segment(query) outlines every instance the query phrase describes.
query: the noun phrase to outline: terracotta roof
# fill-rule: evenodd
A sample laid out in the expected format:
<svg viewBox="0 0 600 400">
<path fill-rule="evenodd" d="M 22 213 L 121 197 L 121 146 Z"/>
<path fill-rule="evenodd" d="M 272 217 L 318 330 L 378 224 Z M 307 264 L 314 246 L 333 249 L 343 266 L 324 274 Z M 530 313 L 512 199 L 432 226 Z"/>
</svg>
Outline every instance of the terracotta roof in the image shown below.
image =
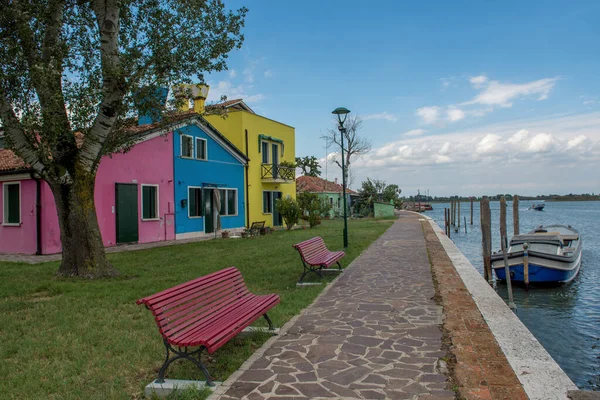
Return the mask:
<svg viewBox="0 0 600 400">
<path fill-rule="evenodd" d="M 296 179 L 297 191 L 302 192 L 308 192 L 321 193 L 325 192 L 334 193 L 339 193 L 343 191 L 342 185 L 334 182 L 328 181 L 319 177 L 305 176 L 301 176 Z M 345 193 L 352 194 L 356 194 L 356 192 L 352 190 L 347 188 Z"/>
<path fill-rule="evenodd" d="M 247 111 L 253 113 L 255 112 L 242 100 L 244 99 L 232 99 L 234 100 L 229 100 L 219 103 L 208 105 L 206 107 L 207 110 L 210 110 L 214 108 L 235 108 Z M 240 107 L 235 107 L 235 106 L 239 106 Z"/>
<path fill-rule="evenodd" d="M 10 172 L 25 171 L 29 169 L 22 159 L 16 155 L 13 151 L 6 149 L 0 149 L 0 173 L 5 172 Z"/>
</svg>

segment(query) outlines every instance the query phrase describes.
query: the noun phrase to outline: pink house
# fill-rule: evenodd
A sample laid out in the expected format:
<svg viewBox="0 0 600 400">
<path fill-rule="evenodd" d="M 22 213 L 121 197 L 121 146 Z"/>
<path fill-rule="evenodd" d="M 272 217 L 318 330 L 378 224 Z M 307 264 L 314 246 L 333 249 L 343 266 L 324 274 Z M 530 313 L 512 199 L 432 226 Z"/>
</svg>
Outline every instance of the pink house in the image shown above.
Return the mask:
<svg viewBox="0 0 600 400">
<path fill-rule="evenodd" d="M 141 135 L 139 141 L 127 152 L 104 157 L 100 163 L 96 179 L 95 199 L 98 220 L 105 247 L 114 246 L 120 243 L 136 242 L 143 243 L 175 239 L 174 206 L 174 176 L 173 133 L 151 131 Z M 61 252 L 60 233 L 53 195 L 47 183 L 38 177 L 10 150 L 0 149 L 0 253 L 49 254 Z"/>
</svg>

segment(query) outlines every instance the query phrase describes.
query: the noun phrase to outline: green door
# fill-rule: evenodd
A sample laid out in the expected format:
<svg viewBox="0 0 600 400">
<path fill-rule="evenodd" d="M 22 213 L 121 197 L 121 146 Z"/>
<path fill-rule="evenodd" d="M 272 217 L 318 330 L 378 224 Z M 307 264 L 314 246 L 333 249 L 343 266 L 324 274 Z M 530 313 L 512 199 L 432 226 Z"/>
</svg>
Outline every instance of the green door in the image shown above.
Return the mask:
<svg viewBox="0 0 600 400">
<path fill-rule="evenodd" d="M 207 190 L 203 190 L 204 208 L 204 229 L 205 233 L 214 233 L 214 218 L 213 199 L 213 195 L 212 190 Z"/>
<path fill-rule="evenodd" d="M 117 243 L 126 243 L 137 242 L 139 238 L 138 233 L 138 188 L 137 184 L 128 184 L 116 183 L 115 191 L 116 193 L 116 231 Z"/>
<path fill-rule="evenodd" d="M 281 199 L 282 197 L 282 192 L 274 191 L 272 193 L 273 199 L 272 197 L 273 213 L 273 226 L 282 226 L 283 222 L 282 217 L 277 210 L 277 199 Z"/>
</svg>

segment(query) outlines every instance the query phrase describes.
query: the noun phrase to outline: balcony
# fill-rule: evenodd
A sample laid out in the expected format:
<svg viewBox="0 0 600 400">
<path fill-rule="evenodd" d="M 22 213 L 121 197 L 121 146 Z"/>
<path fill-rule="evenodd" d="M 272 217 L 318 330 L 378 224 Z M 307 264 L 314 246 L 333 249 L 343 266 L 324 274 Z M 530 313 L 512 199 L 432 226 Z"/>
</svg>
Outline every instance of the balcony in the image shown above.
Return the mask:
<svg viewBox="0 0 600 400">
<path fill-rule="evenodd" d="M 290 182 L 295 180 L 295 169 L 294 167 L 279 165 L 281 164 L 262 164 L 261 179 L 266 182 L 272 182 L 285 183 Z"/>
</svg>

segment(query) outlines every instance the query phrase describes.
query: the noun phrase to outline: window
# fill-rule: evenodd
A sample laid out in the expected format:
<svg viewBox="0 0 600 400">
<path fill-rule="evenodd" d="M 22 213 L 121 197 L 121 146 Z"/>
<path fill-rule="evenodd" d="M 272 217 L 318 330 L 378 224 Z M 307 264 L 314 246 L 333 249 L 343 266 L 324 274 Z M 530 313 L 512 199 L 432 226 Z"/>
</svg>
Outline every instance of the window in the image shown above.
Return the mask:
<svg viewBox="0 0 600 400">
<path fill-rule="evenodd" d="M 263 141 L 261 142 L 262 154 L 262 163 L 264 164 L 268 164 L 269 162 L 269 143 L 265 141 Z"/>
<path fill-rule="evenodd" d="M 158 220 L 158 185 L 142 185 L 142 220 Z"/>
<path fill-rule="evenodd" d="M 207 158 L 207 141 L 204 139 L 200 138 L 196 138 L 196 159 L 202 160 L 206 160 Z"/>
<path fill-rule="evenodd" d="M 273 211 L 272 196 L 272 192 L 270 191 L 263 191 L 263 213 L 268 214 L 272 213 Z"/>
<path fill-rule="evenodd" d="M 14 183 L 4 183 L 3 188 L 3 225 L 20 225 L 21 221 L 20 198 L 20 185 L 19 181 Z"/>
<path fill-rule="evenodd" d="M 181 157 L 192 158 L 194 153 L 193 144 L 193 136 L 183 135 L 181 137 Z"/>
<path fill-rule="evenodd" d="M 332 206 L 333 208 L 333 197 L 330 197 L 329 200 L 331 208 Z"/>
<path fill-rule="evenodd" d="M 337 201 L 337 207 L 338 209 L 341 208 L 341 198 L 338 198 Z"/>
<path fill-rule="evenodd" d="M 219 212 L 221 216 L 232 216 L 237 215 L 237 189 L 220 189 L 220 199 L 221 203 Z"/>
<path fill-rule="evenodd" d="M 227 202 L 228 214 L 226 215 L 237 215 L 237 190 L 227 190 Z"/>
<path fill-rule="evenodd" d="M 202 217 L 203 213 L 202 188 L 196 187 L 188 187 L 188 216 L 193 218 L 196 217 Z"/>
</svg>

